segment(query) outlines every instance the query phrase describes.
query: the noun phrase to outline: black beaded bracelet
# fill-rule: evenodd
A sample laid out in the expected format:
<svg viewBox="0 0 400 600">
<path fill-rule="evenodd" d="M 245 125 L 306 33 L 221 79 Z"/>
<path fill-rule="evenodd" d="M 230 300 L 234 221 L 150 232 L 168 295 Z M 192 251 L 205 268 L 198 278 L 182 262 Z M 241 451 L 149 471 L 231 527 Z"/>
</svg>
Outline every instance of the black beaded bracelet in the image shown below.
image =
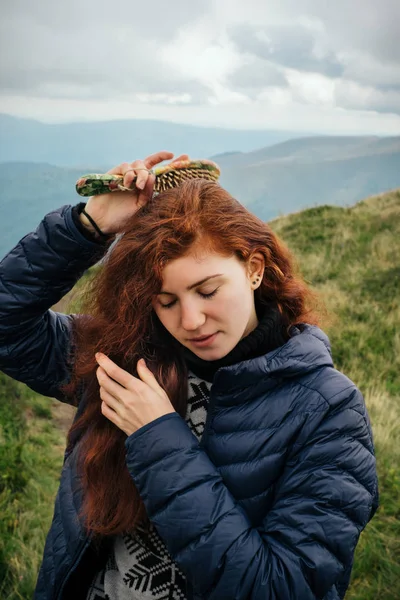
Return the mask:
<svg viewBox="0 0 400 600">
<path fill-rule="evenodd" d="M 86 217 L 89 221 L 100 237 L 105 240 L 110 238 L 109 237 L 111 236 L 109 236 L 103 232 L 101 230 L 91 216 L 86 212 L 84 207 L 83 207 L 80 212 L 86 216 Z"/>
</svg>

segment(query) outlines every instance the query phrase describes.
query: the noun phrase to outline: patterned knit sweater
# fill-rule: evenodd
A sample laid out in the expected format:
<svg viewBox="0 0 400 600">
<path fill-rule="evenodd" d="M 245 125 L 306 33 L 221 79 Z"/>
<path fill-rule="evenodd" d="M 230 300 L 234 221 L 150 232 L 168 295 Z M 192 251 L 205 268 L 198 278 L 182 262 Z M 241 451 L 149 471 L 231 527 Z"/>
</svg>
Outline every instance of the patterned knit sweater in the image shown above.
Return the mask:
<svg viewBox="0 0 400 600">
<path fill-rule="evenodd" d="M 150 530 L 136 529 L 134 536 L 122 535 L 115 538 L 113 549 L 103 570 L 99 572 L 93 581 L 86 600 L 186 600 L 186 585 L 184 576 L 172 559 L 154 527 L 150 525 Z M 188 384 L 188 402 L 185 420 L 195 436 L 200 440 L 204 430 L 207 415 L 210 392 L 214 375 L 219 368 L 264 354 L 287 342 L 288 336 L 282 324 L 280 314 L 276 307 L 270 305 L 257 310 L 260 321 L 256 329 L 240 341 L 230 353 L 218 361 L 204 361 L 185 348 L 185 358 L 189 369 Z"/>
</svg>

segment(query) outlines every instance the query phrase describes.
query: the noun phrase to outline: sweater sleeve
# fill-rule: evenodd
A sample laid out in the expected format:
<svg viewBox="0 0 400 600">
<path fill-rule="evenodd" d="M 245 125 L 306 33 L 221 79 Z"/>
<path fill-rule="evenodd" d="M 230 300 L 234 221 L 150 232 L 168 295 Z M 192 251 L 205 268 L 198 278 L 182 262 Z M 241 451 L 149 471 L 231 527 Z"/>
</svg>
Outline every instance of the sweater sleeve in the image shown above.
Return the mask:
<svg viewBox="0 0 400 600">
<path fill-rule="evenodd" d="M 92 241 L 81 233 L 74 222 L 71 206 L 64 206 L 46 216 L 35 231 L 24 237 L 5 257 L 0 264 L 0 369 L 9 376 L 24 383 L 41 394 L 65 400 L 59 388 L 69 380 L 71 366 L 72 334 L 73 317 L 50 310 L 75 284 L 85 271 L 99 260 L 106 252 L 108 245 Z"/>
<path fill-rule="evenodd" d="M 193 587 L 196 598 L 214 600 L 309 600 L 344 597 L 338 581 L 350 575 L 354 550 L 360 533 L 376 509 L 376 473 L 368 420 L 362 413 L 363 400 L 360 393 L 353 389 L 350 394 L 306 416 L 303 427 L 276 487 L 273 505 L 257 527 L 253 526 L 248 516 L 227 488 L 218 470 L 179 415 L 175 413 L 164 416 L 134 433 L 126 440 L 128 468 L 147 509 L 147 514 L 164 540 L 172 556 L 185 573 Z"/>
</svg>

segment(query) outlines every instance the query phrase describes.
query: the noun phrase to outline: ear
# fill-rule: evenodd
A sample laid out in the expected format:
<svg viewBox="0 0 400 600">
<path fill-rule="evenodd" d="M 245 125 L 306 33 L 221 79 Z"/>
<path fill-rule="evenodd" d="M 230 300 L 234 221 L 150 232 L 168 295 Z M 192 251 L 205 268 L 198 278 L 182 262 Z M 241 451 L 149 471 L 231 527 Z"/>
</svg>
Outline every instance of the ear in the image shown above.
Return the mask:
<svg viewBox="0 0 400 600">
<path fill-rule="evenodd" d="M 265 260 L 263 256 L 260 252 L 256 252 L 248 259 L 247 266 L 247 273 L 251 286 L 253 290 L 258 288 L 261 284 L 264 272 L 265 266 Z"/>
</svg>

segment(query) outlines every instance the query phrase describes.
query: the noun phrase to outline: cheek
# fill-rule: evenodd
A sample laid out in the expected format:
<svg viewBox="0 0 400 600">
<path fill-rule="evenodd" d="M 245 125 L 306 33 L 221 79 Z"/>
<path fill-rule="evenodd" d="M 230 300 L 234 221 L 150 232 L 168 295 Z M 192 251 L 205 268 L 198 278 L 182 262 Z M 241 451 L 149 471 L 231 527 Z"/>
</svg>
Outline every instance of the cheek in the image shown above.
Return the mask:
<svg viewBox="0 0 400 600">
<path fill-rule="evenodd" d="M 231 304 L 228 312 L 229 318 L 233 323 L 237 323 L 238 326 L 242 324 L 243 322 L 247 322 L 248 316 L 248 302 L 243 297 L 237 298 L 233 300 Z"/>
<path fill-rule="evenodd" d="M 245 288 L 237 286 L 227 294 L 221 295 L 221 296 L 218 302 L 218 313 L 223 320 L 239 324 L 243 322 L 247 322 L 248 317 L 253 305 L 252 295 L 251 291 L 247 293 Z"/>
</svg>

